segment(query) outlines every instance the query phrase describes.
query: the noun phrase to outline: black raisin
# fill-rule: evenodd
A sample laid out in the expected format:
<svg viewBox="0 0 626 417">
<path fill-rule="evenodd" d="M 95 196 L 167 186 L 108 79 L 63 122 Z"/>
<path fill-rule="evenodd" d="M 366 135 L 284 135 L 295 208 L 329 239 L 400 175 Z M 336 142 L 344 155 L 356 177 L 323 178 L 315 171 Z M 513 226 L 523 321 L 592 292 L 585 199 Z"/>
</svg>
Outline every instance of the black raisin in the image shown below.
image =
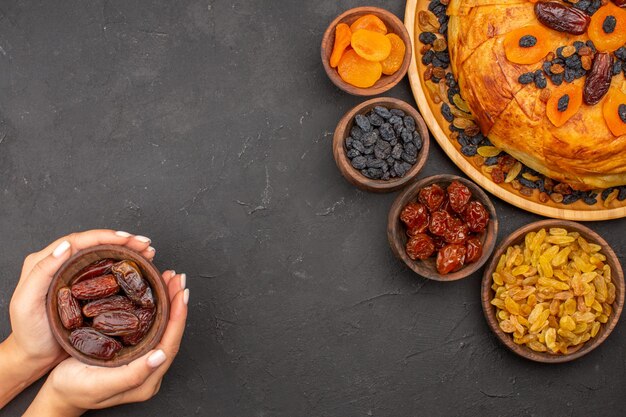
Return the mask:
<svg viewBox="0 0 626 417">
<path fill-rule="evenodd" d="M 397 176 L 402 177 L 406 174 L 406 171 L 404 163 L 399 162 L 395 162 L 393 168 L 393 172 L 394 170 L 397 175 Z"/>
<path fill-rule="evenodd" d="M 392 127 L 389 123 L 384 123 L 384 124 L 380 126 L 379 130 L 381 138 L 386 141 L 391 141 L 394 137 L 395 139 L 395 133 Z"/>
<path fill-rule="evenodd" d="M 619 59 L 623 61 L 626 61 L 626 47 L 622 46 L 614 52 L 615 56 Z"/>
<path fill-rule="evenodd" d="M 373 111 L 384 119 L 387 120 L 392 117 L 392 113 L 386 108 L 381 106 L 377 106 L 375 107 L 374 107 Z"/>
<path fill-rule="evenodd" d="M 388 124 L 389 123 L 393 125 L 394 125 L 402 123 L 402 119 L 400 116 L 396 116 L 394 115 L 388 120 Z"/>
<path fill-rule="evenodd" d="M 477 153 L 477 147 L 473 145 L 469 144 L 461 147 L 461 152 L 466 156 L 471 157 L 476 155 Z"/>
<path fill-rule="evenodd" d="M 416 131 L 414 131 L 413 134 L 413 142 L 417 149 L 420 150 L 422 149 L 423 145 L 423 140 L 420 134 Z"/>
<path fill-rule="evenodd" d="M 444 118 L 447 122 L 452 123 L 454 119 L 454 115 L 451 112 L 451 110 L 448 104 L 447 103 L 443 103 L 441 107 L 441 111 Z"/>
<path fill-rule="evenodd" d="M 618 115 L 623 123 L 626 123 L 626 104 L 620 104 L 618 108 Z"/>
<path fill-rule="evenodd" d="M 573 45 L 576 49 L 577 54 L 578 53 L 581 47 L 585 46 L 584 42 L 579 41 L 575 41 L 573 44 Z"/>
<path fill-rule="evenodd" d="M 437 38 L 437 37 L 434 33 L 430 32 L 423 32 L 419 35 L 419 39 L 421 43 L 428 45 L 432 45 L 432 44 Z"/>
<path fill-rule="evenodd" d="M 586 40 L 586 45 L 591 49 L 593 53 L 596 53 L 597 51 L 596 47 L 592 40 L 588 40 L 587 42 Z"/>
<path fill-rule="evenodd" d="M 416 146 L 411 142 L 410 142 L 406 144 L 405 144 L 404 148 L 406 153 L 409 155 L 414 157 L 417 156 L 418 152 L 418 150 Z"/>
<path fill-rule="evenodd" d="M 365 147 L 364 151 L 363 152 L 364 155 L 369 155 L 373 154 L 374 150 L 374 146 L 369 146 L 371 147 Z"/>
<path fill-rule="evenodd" d="M 384 161 L 376 157 L 368 157 L 366 163 L 367 167 L 372 168 L 382 168 L 385 163 Z"/>
<path fill-rule="evenodd" d="M 565 61 L 565 65 L 569 68 L 574 69 L 580 68 L 582 66 L 582 62 L 580 56 L 576 54 L 574 54 L 566 59 Z"/>
<path fill-rule="evenodd" d="M 397 116 L 401 118 L 402 118 L 405 116 L 405 112 L 399 109 L 391 109 L 390 112 L 392 115 Z"/>
<path fill-rule="evenodd" d="M 535 74 L 535 84 L 539 89 L 543 89 L 547 87 L 547 81 L 544 74 L 539 69 Z"/>
<path fill-rule="evenodd" d="M 403 118 L 404 124 L 408 131 L 412 133 L 416 128 L 416 123 L 413 117 L 409 116 L 406 116 Z"/>
<path fill-rule="evenodd" d="M 566 205 L 571 204 L 581 199 L 580 195 L 573 193 L 572 194 L 566 195 L 564 197 L 562 203 Z"/>
<path fill-rule="evenodd" d="M 607 34 L 612 34 L 615 30 L 617 21 L 615 17 L 611 15 L 610 15 L 605 18 L 605 19 L 602 26 L 603 31 Z"/>
<path fill-rule="evenodd" d="M 562 46 L 558 48 L 557 47 L 556 54 L 559 58 L 563 59 L 565 58 L 562 52 L 564 51 L 565 46 Z"/>
<path fill-rule="evenodd" d="M 614 63 L 613 68 L 613 76 L 615 76 L 622 72 L 622 62 L 618 60 L 617 59 Z"/>
<path fill-rule="evenodd" d="M 388 159 L 391 154 L 391 147 L 383 148 L 376 146 L 374 149 L 374 155 L 376 158 L 383 159 Z"/>
<path fill-rule="evenodd" d="M 617 199 L 619 200 L 617 201 L 622 201 L 626 200 L 626 186 L 621 186 L 620 189 Z"/>
<path fill-rule="evenodd" d="M 379 135 L 377 131 L 370 131 L 372 132 L 368 132 L 362 137 L 361 141 L 366 148 L 375 144 L 379 138 Z"/>
<path fill-rule="evenodd" d="M 346 138 L 345 143 L 346 149 L 350 150 L 351 149 L 352 149 L 353 138 L 349 136 L 349 137 Z"/>
<path fill-rule="evenodd" d="M 380 126 L 384 123 L 384 119 L 380 116 L 374 112 L 372 111 L 368 117 L 369 121 L 372 126 Z"/>
<path fill-rule="evenodd" d="M 352 143 L 352 148 L 357 150 L 358 151 L 363 154 L 365 151 L 365 147 L 361 141 L 355 139 Z"/>
<path fill-rule="evenodd" d="M 360 127 L 362 131 L 367 132 L 368 132 L 372 131 L 372 127 L 367 117 L 365 117 L 365 116 L 360 114 L 355 116 L 355 123 L 356 123 L 358 127 Z"/>
<path fill-rule="evenodd" d="M 352 149 L 348 151 L 346 155 L 349 159 L 353 159 L 361 155 L 360 152 L 355 149 Z"/>
<path fill-rule="evenodd" d="M 403 152 L 401 156 L 402 160 L 410 164 L 415 164 L 417 159 L 416 158 L 415 156 L 412 156 L 405 152 Z"/>
<path fill-rule="evenodd" d="M 407 129 L 403 129 L 401 133 L 401 137 L 402 139 L 405 144 L 410 142 L 413 140 L 413 136 L 411 132 L 410 133 Z"/>
<path fill-rule="evenodd" d="M 352 166 L 356 169 L 363 169 L 365 168 L 367 163 L 367 159 L 364 157 L 362 156 L 358 156 L 351 160 L 351 162 Z"/>
<path fill-rule="evenodd" d="M 360 140 L 362 137 L 364 133 L 358 126 L 354 126 L 351 130 L 351 136 L 356 140 Z"/>
<path fill-rule="evenodd" d="M 569 105 L 570 98 L 568 94 L 565 94 L 559 99 L 558 104 L 558 108 L 557 108 L 559 112 L 564 112 L 568 109 Z"/>
<path fill-rule="evenodd" d="M 403 152 L 403 148 L 402 146 L 398 144 L 399 145 L 394 146 L 391 152 L 391 157 L 394 159 L 398 160 L 400 159 Z"/>
<path fill-rule="evenodd" d="M 490 157 L 486 158 L 485 162 L 483 163 L 487 166 L 492 166 L 498 164 L 498 157 L 496 156 L 494 157 Z"/>
<path fill-rule="evenodd" d="M 519 41 L 519 46 L 523 48 L 527 48 L 534 47 L 537 43 L 537 38 L 534 36 L 530 35 L 526 35 L 526 36 L 521 37 Z"/>
<path fill-rule="evenodd" d="M 608 197 L 615 189 L 614 187 L 611 187 L 604 190 L 603 191 L 601 195 L 602 200 L 606 200 Z"/>
<path fill-rule="evenodd" d="M 519 76 L 518 81 L 519 83 L 524 85 L 532 83 L 534 80 L 534 74 L 531 72 L 527 72 L 529 73 L 525 73 Z"/>
<path fill-rule="evenodd" d="M 538 188 L 538 184 L 534 181 L 527 180 L 526 178 L 520 176 L 518 180 L 519 180 L 520 184 L 521 184 L 526 187 L 533 189 Z"/>
<path fill-rule="evenodd" d="M 553 83 L 558 86 L 559 86 L 563 83 L 564 79 L 564 75 L 562 72 L 561 74 L 557 74 L 552 76 L 551 79 L 552 83 Z"/>
</svg>

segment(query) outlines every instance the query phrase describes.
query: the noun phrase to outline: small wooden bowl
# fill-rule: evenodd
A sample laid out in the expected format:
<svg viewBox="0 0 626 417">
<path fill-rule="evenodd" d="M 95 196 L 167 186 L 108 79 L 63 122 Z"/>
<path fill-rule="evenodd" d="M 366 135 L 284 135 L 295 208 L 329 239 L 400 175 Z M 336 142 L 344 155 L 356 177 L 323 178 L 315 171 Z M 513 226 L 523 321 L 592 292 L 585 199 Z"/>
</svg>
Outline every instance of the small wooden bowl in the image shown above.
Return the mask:
<svg viewBox="0 0 626 417">
<path fill-rule="evenodd" d="M 66 352 L 80 361 L 89 365 L 107 367 L 116 367 L 127 364 L 152 350 L 160 341 L 164 333 L 169 318 L 170 304 L 166 285 L 159 272 L 152 263 L 136 252 L 123 246 L 107 245 L 99 245 L 78 252 L 62 265 L 53 278 L 48 291 L 46 303 L 46 309 L 52 332 L 57 341 Z M 135 346 L 124 347 L 113 359 L 106 361 L 90 357 L 75 349 L 69 342 L 70 331 L 64 328 L 59 317 L 57 306 L 57 293 L 60 288 L 68 285 L 78 271 L 97 260 L 108 258 L 119 260 L 133 260 L 139 267 L 143 276 L 150 284 L 156 303 L 156 312 L 154 321 L 149 331 L 141 342 Z"/>
<path fill-rule="evenodd" d="M 333 153 L 335 161 L 342 175 L 352 184 L 366 191 L 381 193 L 393 192 L 401 188 L 414 179 L 421 170 L 426 162 L 428 156 L 430 140 L 426 124 L 417 110 L 406 102 L 391 97 L 382 97 L 368 100 L 347 112 L 339 122 L 335 130 L 333 140 Z M 392 109 L 399 109 L 413 117 L 416 123 L 416 129 L 419 133 L 423 142 L 422 148 L 419 152 L 416 162 L 404 177 L 387 180 L 376 180 L 367 178 L 358 170 L 353 167 L 346 154 L 345 139 L 349 136 L 354 123 L 355 116 L 359 114 L 368 114 L 375 106 L 382 106 Z"/>
<path fill-rule="evenodd" d="M 408 187 L 396 198 L 389 211 L 387 233 L 389 243 L 395 255 L 420 276 L 437 281 L 455 281 L 469 276 L 482 267 L 489 257 L 494 249 L 498 231 L 498 221 L 495 208 L 491 201 L 484 191 L 474 183 L 464 178 L 452 175 L 443 174 L 429 177 L 420 180 Z M 481 202 L 489 214 L 490 218 L 487 228 L 477 235 L 483 244 L 483 252 L 481 257 L 477 262 L 470 264 L 455 272 L 445 275 L 439 274 L 436 267 L 436 258 L 432 257 L 426 260 L 413 260 L 407 255 L 405 247 L 408 240 L 405 227 L 399 218 L 404 207 L 411 201 L 416 201 L 421 189 L 432 184 L 438 184 L 445 189 L 454 179 L 468 187 L 472 194 L 472 199 Z"/>
<path fill-rule="evenodd" d="M 585 355 L 593 350 L 603 343 L 616 326 L 622 311 L 624 303 L 624 274 L 619 259 L 605 240 L 596 233 L 587 227 L 575 222 L 560 220 L 544 220 L 529 224 L 515 231 L 502 242 L 485 270 L 482 282 L 481 295 L 484 314 L 490 328 L 505 346 L 515 353 L 523 357 L 537 362 L 550 363 L 560 363 L 572 361 Z M 496 316 L 496 307 L 490 304 L 493 297 L 492 284 L 492 275 L 502 254 L 511 246 L 522 243 L 525 235 L 530 232 L 537 231 L 543 228 L 549 229 L 553 227 L 563 228 L 569 231 L 575 231 L 590 242 L 598 244 L 602 247 L 601 251 L 607 258 L 606 263 L 611 267 L 613 283 L 616 287 L 616 299 L 613 305 L 613 310 L 608 322 L 602 325 L 598 334 L 587 342 L 571 350 L 567 355 L 538 352 L 524 346 L 517 345 L 509 334 L 504 333 L 500 328 Z"/>
<path fill-rule="evenodd" d="M 412 51 L 411 39 L 407 30 L 402 21 L 389 11 L 375 7 L 358 7 L 349 10 L 337 17 L 329 26 L 324 34 L 321 45 L 321 57 L 326 72 L 328 76 L 335 85 L 342 90 L 350 94 L 360 96 L 371 96 L 381 94 L 394 87 L 406 75 L 411 61 Z M 392 75 L 383 75 L 374 85 L 368 88 L 359 88 L 345 82 L 340 76 L 336 68 L 330 68 L 330 57 L 333 49 L 335 38 L 335 28 L 340 23 L 345 23 L 350 25 L 359 18 L 368 14 L 372 14 L 377 16 L 384 22 L 388 29 L 388 33 L 395 33 L 400 37 L 406 46 L 406 50 L 402 66 Z"/>
</svg>

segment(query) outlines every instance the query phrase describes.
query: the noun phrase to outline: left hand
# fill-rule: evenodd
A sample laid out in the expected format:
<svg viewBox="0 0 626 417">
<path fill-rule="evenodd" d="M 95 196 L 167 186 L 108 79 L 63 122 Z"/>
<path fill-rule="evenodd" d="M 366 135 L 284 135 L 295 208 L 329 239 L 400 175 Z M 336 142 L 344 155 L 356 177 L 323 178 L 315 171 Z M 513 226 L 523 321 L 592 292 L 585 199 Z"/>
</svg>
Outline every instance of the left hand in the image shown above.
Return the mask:
<svg viewBox="0 0 626 417">
<path fill-rule="evenodd" d="M 49 324 L 45 307 L 48 288 L 55 273 L 70 256 L 83 249 L 102 244 L 122 245 L 141 253 L 145 258 L 152 260 L 156 251 L 150 246 L 150 240 L 141 236 L 136 236 L 123 232 L 116 232 L 112 230 L 92 230 L 84 232 L 71 234 L 57 240 L 41 251 L 28 255 L 24 262 L 20 278 L 10 303 L 10 317 L 12 333 L 9 337 L 12 347 L 27 360 L 26 365 L 34 367 L 33 372 L 42 373 L 47 371 L 67 356 L 53 337 Z"/>
</svg>

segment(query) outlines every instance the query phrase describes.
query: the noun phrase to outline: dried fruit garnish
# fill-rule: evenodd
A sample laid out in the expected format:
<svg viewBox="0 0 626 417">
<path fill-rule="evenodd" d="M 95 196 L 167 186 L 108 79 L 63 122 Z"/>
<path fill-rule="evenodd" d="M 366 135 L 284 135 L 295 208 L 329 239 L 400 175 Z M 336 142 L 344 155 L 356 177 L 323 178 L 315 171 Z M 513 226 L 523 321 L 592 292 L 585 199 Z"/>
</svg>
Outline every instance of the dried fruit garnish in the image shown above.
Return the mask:
<svg viewBox="0 0 626 417">
<path fill-rule="evenodd" d="M 608 127 L 614 136 L 618 137 L 626 134 L 626 94 L 617 88 L 611 88 L 603 106 L 603 115 Z"/>
<path fill-rule="evenodd" d="M 82 326 L 83 320 L 80 307 L 76 299 L 72 295 L 71 291 L 68 287 L 59 288 L 57 295 L 57 305 L 59 316 L 63 325 L 67 329 L 73 329 Z"/>
<path fill-rule="evenodd" d="M 380 33 L 364 29 L 360 29 L 352 33 L 351 41 L 351 45 L 354 50 L 360 57 L 370 61 L 380 62 L 388 57 L 391 52 L 391 42 L 386 36 Z"/>
<path fill-rule="evenodd" d="M 557 127 L 564 125 L 579 109 L 583 100 L 583 92 L 581 88 L 573 84 L 564 84 L 553 92 L 550 98 L 546 104 L 546 113 L 549 120 Z"/>
<path fill-rule="evenodd" d="M 87 355 L 98 359 L 109 360 L 113 358 L 122 348 L 122 344 L 113 338 L 102 334 L 94 329 L 85 327 L 74 330 L 70 335 L 69 340 L 72 346 L 81 352 Z"/>
<path fill-rule="evenodd" d="M 504 44 L 505 53 L 508 60 L 514 63 L 521 64 L 533 64 L 542 60 L 551 51 L 551 46 L 549 42 L 550 34 L 548 30 L 539 25 L 531 25 L 511 31 L 505 36 L 503 46 Z"/>
<path fill-rule="evenodd" d="M 383 74 L 390 75 L 394 74 L 395 72 L 399 70 L 403 63 L 406 50 L 406 46 L 402 40 L 398 35 L 392 33 L 385 36 L 390 40 L 391 46 L 391 51 L 388 57 L 381 62 L 382 70 Z"/>
<path fill-rule="evenodd" d="M 612 52 L 626 44 L 626 10 L 616 6 L 611 2 L 602 7 L 592 16 L 588 31 L 589 37 L 599 51 Z M 605 30 L 613 28 L 612 33 Z"/>
<path fill-rule="evenodd" d="M 596 105 L 606 94 L 610 87 L 613 74 L 613 57 L 608 53 L 597 53 L 594 58 L 591 71 L 588 75 L 585 82 L 583 93 L 583 99 L 586 105 Z"/>
<path fill-rule="evenodd" d="M 375 15 L 371 14 L 367 14 L 359 18 L 350 26 L 350 30 L 355 33 L 357 30 L 364 29 L 380 33 L 384 35 L 387 34 L 387 28 L 384 22 L 380 18 Z"/>
<path fill-rule="evenodd" d="M 558 2 L 550 1 L 548 2 L 537 2 L 534 8 L 537 19 L 543 24 L 551 29 L 576 35 L 581 35 L 586 31 L 590 21 L 590 17 L 585 12 Z"/>
<path fill-rule="evenodd" d="M 374 85 L 380 78 L 382 74 L 382 67 L 380 63 L 369 61 L 361 57 L 353 50 L 350 50 L 344 53 L 338 65 L 338 73 L 345 82 L 360 88 L 368 88 Z"/>
<path fill-rule="evenodd" d="M 120 288 L 113 275 L 105 275 L 80 282 L 71 286 L 72 295 L 79 300 L 94 300 L 107 297 L 117 293 Z"/>
<path fill-rule="evenodd" d="M 332 68 L 336 68 L 346 48 L 350 46 L 352 33 L 350 29 L 347 24 L 339 23 L 335 29 L 335 39 L 333 48 L 330 59 L 330 65 Z"/>
</svg>

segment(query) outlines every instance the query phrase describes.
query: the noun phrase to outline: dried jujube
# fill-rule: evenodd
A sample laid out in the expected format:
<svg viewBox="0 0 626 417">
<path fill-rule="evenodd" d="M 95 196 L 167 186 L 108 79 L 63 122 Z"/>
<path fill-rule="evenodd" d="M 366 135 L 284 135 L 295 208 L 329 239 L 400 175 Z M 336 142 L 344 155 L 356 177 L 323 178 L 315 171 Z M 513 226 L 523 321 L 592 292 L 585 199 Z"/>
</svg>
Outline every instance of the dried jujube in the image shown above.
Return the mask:
<svg viewBox="0 0 626 417">
<path fill-rule="evenodd" d="M 418 193 L 418 202 L 414 201 L 408 202 L 401 212 L 400 219 L 405 226 L 408 239 L 405 250 L 411 260 L 424 260 L 436 254 L 435 264 L 439 273 L 443 275 L 459 270 L 465 265 L 476 262 L 482 257 L 483 251 L 482 239 L 475 234 L 484 232 L 489 221 L 489 213 L 479 201 L 471 199 L 472 195 L 468 187 L 460 181 L 454 180 L 445 189 L 438 184 L 432 184 L 421 189 Z"/>
<path fill-rule="evenodd" d="M 123 347 L 119 337 L 125 346 L 134 346 L 141 342 L 153 324 L 156 312 L 156 304 L 152 289 L 143 276 L 141 270 L 135 262 L 126 260 L 118 261 L 104 259 L 95 262 L 82 269 L 70 280 L 71 288 L 63 287 L 57 293 L 58 311 L 62 324 L 69 330 L 74 329 L 69 337 L 70 344 L 85 355 L 104 360 L 111 360 Z M 82 310 L 78 300 L 83 300 Z"/>
<path fill-rule="evenodd" d="M 72 295 L 77 299 L 82 300 L 94 300 L 108 297 L 118 292 L 120 288 L 114 276 L 112 275 L 106 275 L 85 280 L 71 286 Z"/>
<path fill-rule="evenodd" d="M 70 289 L 67 287 L 62 287 L 57 294 L 57 307 L 60 319 L 63 325 L 66 329 L 73 329 L 82 326 L 83 320 L 79 303 L 73 296 Z"/>
</svg>

